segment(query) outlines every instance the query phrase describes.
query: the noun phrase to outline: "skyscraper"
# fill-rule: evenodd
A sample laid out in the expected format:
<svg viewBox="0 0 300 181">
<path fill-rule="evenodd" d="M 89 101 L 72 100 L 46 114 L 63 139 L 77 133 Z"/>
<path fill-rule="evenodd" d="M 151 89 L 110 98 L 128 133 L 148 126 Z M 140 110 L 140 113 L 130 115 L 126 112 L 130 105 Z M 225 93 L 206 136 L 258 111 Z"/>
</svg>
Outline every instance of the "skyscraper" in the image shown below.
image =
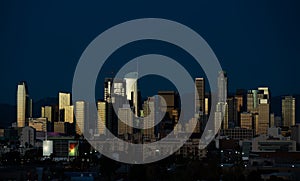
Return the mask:
<svg viewBox="0 0 300 181">
<path fill-rule="evenodd" d="M 240 125 L 241 123 L 240 127 L 243 128 L 249 129 L 253 129 L 253 117 L 252 113 L 244 112 L 242 113 L 241 114 L 241 121 Z"/>
<path fill-rule="evenodd" d="M 257 113 L 258 111 L 258 98 L 259 100 L 258 90 L 249 90 L 247 94 L 247 111 L 253 113 Z"/>
<path fill-rule="evenodd" d="M 196 78 L 195 81 L 195 90 L 196 88 L 195 93 L 195 113 L 199 115 L 204 115 L 205 109 L 205 85 L 204 78 Z M 197 98 L 197 94 L 198 92 L 198 96 Z"/>
<path fill-rule="evenodd" d="M 26 83 L 24 82 L 20 82 L 17 87 L 17 127 L 23 127 L 25 126 L 26 112 L 26 90 L 27 92 Z"/>
<path fill-rule="evenodd" d="M 260 134 L 266 134 L 269 126 L 270 116 L 270 106 L 269 99 L 259 99 L 258 112 L 258 122 L 257 133 Z"/>
<path fill-rule="evenodd" d="M 173 110 L 178 108 L 178 102 L 179 100 L 178 93 L 177 93 L 174 91 L 159 91 L 158 94 L 161 98 L 163 98 L 166 104 L 167 105 L 163 105 L 163 100 L 160 99 L 160 106 L 162 110 L 165 109 L 167 114 L 166 114 L 165 118 L 169 120 L 172 120 L 173 118 L 172 114 Z"/>
<path fill-rule="evenodd" d="M 73 105 L 68 105 L 70 106 L 65 106 L 64 111 L 64 117 L 63 115 L 64 119 L 64 122 L 73 123 L 74 121 L 74 109 Z"/>
<path fill-rule="evenodd" d="M 140 107 L 139 109 L 138 94 L 138 87 L 137 83 L 138 77 L 138 73 L 136 72 L 133 72 L 126 74 L 124 79 L 126 83 L 126 90 L 127 100 L 131 100 L 133 105 L 134 111 L 135 116 L 138 117 L 139 115 Z"/>
<path fill-rule="evenodd" d="M 268 87 L 259 87 L 258 90 L 257 94 L 258 108 L 258 127 L 256 127 L 256 133 L 261 134 L 266 134 L 268 129 L 270 125 L 270 91 Z"/>
<path fill-rule="evenodd" d="M 154 127 L 156 115 L 156 107 L 155 102 L 156 102 L 154 97 L 150 97 L 145 101 L 144 102 L 143 109 L 144 113 L 144 117 L 143 121 L 144 127 L 148 127 L 147 128 L 143 130 L 143 135 L 149 138 L 151 138 L 155 137 L 155 129 Z"/>
<path fill-rule="evenodd" d="M 69 93 L 65 93 L 59 92 L 59 108 L 60 110 L 65 108 L 66 106 L 70 106 L 71 102 L 71 94 Z"/>
<path fill-rule="evenodd" d="M 227 73 L 224 71 L 220 71 L 218 77 L 218 102 L 222 102 L 225 103 L 227 98 L 227 94 L 228 90 L 227 85 L 228 84 Z"/>
<path fill-rule="evenodd" d="M 105 77 L 104 88 L 104 101 L 107 101 L 108 98 L 111 98 L 112 94 L 113 95 L 125 96 L 126 94 L 126 84 L 125 80 L 120 79 L 106 78 Z"/>
<path fill-rule="evenodd" d="M 131 110 L 130 105 L 124 105 L 124 107 L 119 109 L 118 112 L 118 119 L 119 117 L 118 124 L 118 135 L 122 135 L 131 134 L 133 133 L 133 127 L 129 126 L 130 122 L 132 123 L 133 119 Z M 129 124 L 127 124 L 123 122 L 127 122 Z"/>
<path fill-rule="evenodd" d="M 215 120 L 214 125 L 214 133 L 218 132 L 219 130 L 218 131 L 219 126 L 221 126 L 223 121 L 223 128 L 228 128 L 228 116 L 227 93 L 227 84 L 228 80 L 227 79 L 227 75 L 225 71 L 220 71 L 218 77 L 218 93 L 217 98 L 216 111 L 214 115 L 215 116 L 214 119 Z M 227 119 L 224 119 L 225 118 Z"/>
<path fill-rule="evenodd" d="M 238 125 L 237 116 L 237 102 L 235 98 L 236 97 L 228 97 L 227 100 L 227 104 L 228 110 L 227 108 L 228 120 L 228 124 L 230 124 L 230 126 L 228 125 L 230 127 L 240 126 Z"/>
<path fill-rule="evenodd" d="M 290 127 L 295 125 L 295 98 L 291 96 L 285 96 L 282 100 L 282 116 L 283 126 Z"/>
<path fill-rule="evenodd" d="M 106 102 L 104 101 L 98 101 L 97 103 L 98 117 L 97 126 L 98 132 L 100 135 L 107 134 L 105 133 L 106 121 Z"/>
<path fill-rule="evenodd" d="M 63 122 L 73 123 L 74 118 L 73 113 L 74 109 L 72 105 L 71 104 L 71 94 L 69 93 L 65 93 L 59 92 L 59 120 Z"/>
<path fill-rule="evenodd" d="M 76 124 L 76 133 L 80 135 L 83 133 L 84 133 L 86 117 L 86 109 L 85 102 L 83 101 L 76 101 L 75 106 L 76 112 L 75 110 Z"/>
<path fill-rule="evenodd" d="M 43 117 L 47 118 L 47 121 L 52 122 L 53 120 L 53 113 L 52 106 L 43 106 L 45 107 L 41 107 L 41 117 Z"/>
</svg>

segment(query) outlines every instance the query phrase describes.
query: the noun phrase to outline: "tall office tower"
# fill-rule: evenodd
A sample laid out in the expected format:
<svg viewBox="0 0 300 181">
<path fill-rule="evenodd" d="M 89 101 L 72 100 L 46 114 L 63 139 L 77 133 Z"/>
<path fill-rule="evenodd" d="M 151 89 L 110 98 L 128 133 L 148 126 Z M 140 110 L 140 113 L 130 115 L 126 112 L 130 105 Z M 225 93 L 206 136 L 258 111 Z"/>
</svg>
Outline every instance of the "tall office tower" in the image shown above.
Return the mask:
<svg viewBox="0 0 300 181">
<path fill-rule="evenodd" d="M 126 92 L 127 100 L 131 100 L 132 102 L 135 116 L 138 117 L 140 112 L 138 98 L 138 86 L 137 82 L 138 78 L 138 73 L 136 72 L 132 72 L 127 74 L 126 74 L 124 79 L 126 83 Z"/>
<path fill-rule="evenodd" d="M 64 111 L 64 117 L 63 115 L 64 119 L 64 122 L 73 123 L 74 121 L 74 109 L 73 105 L 69 105 L 71 106 L 65 106 L 63 113 Z"/>
<path fill-rule="evenodd" d="M 244 112 L 242 113 L 241 114 L 241 124 L 240 122 L 241 126 L 239 127 L 249 129 L 253 129 L 253 117 L 252 113 Z"/>
<path fill-rule="evenodd" d="M 249 90 L 247 94 L 247 111 L 250 112 L 257 112 L 258 103 L 257 92 L 259 91 L 255 90 Z"/>
<path fill-rule="evenodd" d="M 228 107 L 227 102 L 227 84 L 228 80 L 227 79 L 227 75 L 225 71 L 220 71 L 218 77 L 218 93 L 217 97 L 218 102 L 217 102 L 215 115 L 214 120 L 214 133 L 219 132 L 218 127 L 223 124 L 224 129 L 225 128 L 228 128 L 228 121 L 224 119 L 226 116 Z M 227 122 L 224 122 L 225 121 Z"/>
<path fill-rule="evenodd" d="M 98 101 L 97 104 L 98 119 L 97 124 L 98 133 L 101 135 L 106 134 L 105 130 L 106 124 L 106 104 L 108 104 L 104 101 Z"/>
<path fill-rule="evenodd" d="M 227 129 L 231 126 L 229 120 L 229 114 L 230 110 L 229 112 L 229 107 L 228 103 L 223 106 L 225 106 L 225 110 L 223 119 L 221 128 L 223 129 Z"/>
<path fill-rule="evenodd" d="M 205 109 L 205 85 L 204 78 L 196 78 L 195 81 L 195 90 L 196 88 L 195 93 L 195 113 L 199 115 L 204 115 Z M 197 98 L 197 94 L 198 92 L 198 96 Z"/>
<path fill-rule="evenodd" d="M 105 78 L 104 87 L 104 101 L 108 101 L 106 100 L 111 97 L 111 90 L 112 82 L 112 78 Z"/>
<path fill-rule="evenodd" d="M 285 96 L 282 100 L 282 118 L 283 126 L 290 127 L 295 125 L 295 98 L 291 96 Z"/>
<path fill-rule="evenodd" d="M 133 133 L 133 127 L 130 126 L 130 125 L 123 122 L 124 121 L 128 123 L 132 122 L 133 120 L 132 114 L 131 110 L 130 105 L 124 105 L 122 109 L 121 107 L 118 111 L 118 119 L 119 117 L 118 124 L 118 135 L 122 135 L 131 134 Z"/>
<path fill-rule="evenodd" d="M 52 122 L 53 120 L 53 113 L 52 106 L 43 106 L 45 107 L 41 107 L 41 117 L 46 118 L 47 118 L 47 121 Z"/>
<path fill-rule="evenodd" d="M 105 101 L 113 95 L 126 96 L 126 82 L 124 80 L 120 79 L 105 78 L 104 87 L 104 101 Z"/>
<path fill-rule="evenodd" d="M 65 119 L 65 112 L 68 112 L 64 110 L 67 108 L 66 107 L 70 106 L 71 104 L 71 94 L 69 93 L 65 93 L 59 92 L 59 121 L 63 121 L 64 123 Z M 69 117 L 71 116 L 66 116 Z M 69 109 L 71 109 L 70 107 Z"/>
<path fill-rule="evenodd" d="M 260 134 L 266 134 L 269 127 L 270 115 L 270 106 L 269 99 L 259 99 L 258 112 L 258 122 L 257 133 Z"/>
<path fill-rule="evenodd" d="M 158 95 L 163 98 L 166 104 L 167 105 L 163 105 L 163 100 L 160 100 L 160 106 L 162 110 L 165 109 L 166 109 L 166 112 L 165 119 L 170 120 L 172 120 L 173 119 L 172 114 L 173 110 L 178 108 L 178 102 L 179 100 L 178 93 L 177 93 L 174 91 L 160 91 L 159 90 Z"/>
<path fill-rule="evenodd" d="M 227 94 L 228 90 L 227 85 L 228 84 L 227 73 L 224 71 L 220 71 L 218 77 L 218 102 L 222 102 L 225 103 L 227 98 Z"/>
<path fill-rule="evenodd" d="M 150 138 L 154 138 L 155 136 L 155 127 L 154 127 L 156 119 L 155 119 L 157 115 L 156 116 L 157 109 L 156 111 L 155 98 L 153 97 L 149 97 L 145 102 L 144 100 L 143 109 L 144 113 L 144 117 L 143 121 L 144 127 L 146 127 L 148 128 L 143 130 L 143 135 L 146 137 Z"/>
<path fill-rule="evenodd" d="M 86 103 L 83 101 L 77 101 L 75 102 L 75 106 L 76 112 L 75 110 L 76 124 L 76 134 L 81 135 L 83 134 L 85 130 L 86 116 Z"/>
<path fill-rule="evenodd" d="M 23 127 L 25 126 L 26 112 L 26 91 L 27 93 L 26 83 L 24 82 L 20 82 L 17 87 L 17 127 Z"/>
<path fill-rule="evenodd" d="M 256 134 L 266 134 L 268 128 L 270 124 L 270 92 L 268 87 L 259 87 L 258 90 L 249 90 L 247 94 L 247 111 L 251 113 L 256 116 L 254 120 L 255 120 L 255 128 Z"/>
<path fill-rule="evenodd" d="M 226 112 L 227 112 L 228 116 L 228 125 L 229 123 L 228 127 L 232 128 L 233 127 L 238 126 L 237 113 L 237 102 L 235 98 L 236 97 L 228 97 L 227 100 L 227 106 L 228 108 Z"/>
<path fill-rule="evenodd" d="M 109 131 L 116 136 L 118 133 L 118 123 L 117 119 L 118 120 L 116 112 L 114 111 L 113 104 L 111 98 L 108 98 L 107 101 L 107 109 L 106 126 Z"/>
</svg>

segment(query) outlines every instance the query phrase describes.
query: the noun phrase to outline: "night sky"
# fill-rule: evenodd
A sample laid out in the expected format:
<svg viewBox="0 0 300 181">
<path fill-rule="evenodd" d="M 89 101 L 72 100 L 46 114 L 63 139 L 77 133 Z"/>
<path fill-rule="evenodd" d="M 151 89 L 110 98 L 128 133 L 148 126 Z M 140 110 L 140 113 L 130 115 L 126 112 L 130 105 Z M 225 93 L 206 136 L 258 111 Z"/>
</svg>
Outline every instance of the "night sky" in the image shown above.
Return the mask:
<svg viewBox="0 0 300 181">
<path fill-rule="evenodd" d="M 59 91 L 67 91 L 71 92 L 72 80 L 77 63 L 86 46 L 100 33 L 113 26 L 126 21 L 138 18 L 163 18 L 173 20 L 189 26 L 203 37 L 213 49 L 223 68 L 228 73 L 229 81 L 229 89 L 232 93 L 236 88 L 253 89 L 263 85 L 270 87 L 273 95 L 295 94 L 300 93 L 300 84 L 298 72 L 300 65 L 300 1 L 285 1 L 280 0 L 276 1 L 251 1 L 245 2 L 235 1 L 201 1 L 203 2 L 171 1 L 167 2 L 163 1 L 119 1 L 85 3 L 85 1 L 32 1 L 28 2 L 20 1 L 0 1 L 0 80 L 1 84 L 0 95 L 0 103 L 16 104 L 16 86 L 19 81 L 23 80 L 27 81 L 30 95 L 35 101 L 45 97 L 56 97 Z M 111 64 L 101 71 L 100 79 L 117 70 L 118 66 L 136 56 L 148 53 L 159 53 L 168 55 L 176 59 L 187 67 L 193 76 L 204 76 L 198 68 L 194 68 L 189 61 L 190 57 L 183 51 L 176 51 L 177 48 L 162 42 L 139 42 L 122 48 L 111 57 Z M 100 80 L 96 87 L 100 96 L 102 88 L 102 83 Z M 167 89 L 166 84 L 157 85 L 156 89 Z M 147 94 L 152 94 L 154 90 L 147 90 Z M 151 83 L 155 78 L 145 81 Z"/>
</svg>

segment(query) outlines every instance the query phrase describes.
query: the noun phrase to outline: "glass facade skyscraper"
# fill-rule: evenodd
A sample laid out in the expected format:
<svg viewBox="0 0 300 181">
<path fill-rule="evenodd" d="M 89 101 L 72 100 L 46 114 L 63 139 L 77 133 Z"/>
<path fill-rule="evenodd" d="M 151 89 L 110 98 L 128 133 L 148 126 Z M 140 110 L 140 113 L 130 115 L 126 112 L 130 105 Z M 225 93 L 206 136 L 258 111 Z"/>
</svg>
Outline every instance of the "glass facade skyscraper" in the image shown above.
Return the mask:
<svg viewBox="0 0 300 181">
<path fill-rule="evenodd" d="M 290 127 L 295 125 L 295 98 L 294 98 L 291 96 L 285 96 L 282 100 L 282 114 L 283 126 Z"/>
<path fill-rule="evenodd" d="M 22 82 L 18 84 L 17 89 L 17 127 L 23 127 L 25 126 L 26 112 L 26 91 L 27 93 L 26 83 L 24 82 Z"/>
</svg>

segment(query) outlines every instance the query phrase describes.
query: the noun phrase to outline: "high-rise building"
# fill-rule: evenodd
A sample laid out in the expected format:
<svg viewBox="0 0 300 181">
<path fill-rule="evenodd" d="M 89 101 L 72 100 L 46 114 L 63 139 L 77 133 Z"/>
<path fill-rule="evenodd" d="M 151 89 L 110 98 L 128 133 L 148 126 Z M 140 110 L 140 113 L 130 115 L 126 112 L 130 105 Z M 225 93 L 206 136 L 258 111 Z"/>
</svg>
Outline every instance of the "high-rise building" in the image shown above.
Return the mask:
<svg viewBox="0 0 300 181">
<path fill-rule="evenodd" d="M 295 125 L 295 98 L 291 96 L 285 96 L 282 100 L 282 116 L 283 126 L 290 127 L 294 125 Z"/>
<path fill-rule="evenodd" d="M 76 134 L 81 135 L 84 133 L 86 118 L 86 103 L 83 101 L 77 101 L 75 102 L 75 106 L 76 112 L 75 110 L 76 126 Z"/>
<path fill-rule="evenodd" d="M 227 75 L 225 71 L 220 71 L 218 77 L 218 93 L 217 98 L 216 111 L 214 115 L 214 126 L 213 130 L 215 134 L 216 133 L 219 131 L 219 128 L 222 124 L 224 129 L 228 128 L 228 115 L 227 94 L 227 84 L 228 80 L 227 79 Z M 225 118 L 227 119 L 224 119 Z"/>
<path fill-rule="evenodd" d="M 71 106 L 66 106 L 64 109 L 64 122 L 73 123 L 74 121 L 74 109 L 73 105 L 69 105 Z"/>
<path fill-rule="evenodd" d="M 104 101 L 107 101 L 108 98 L 111 98 L 112 94 L 118 95 L 121 96 L 126 96 L 126 84 L 125 80 L 120 79 L 106 78 L 105 77 L 104 88 Z"/>
<path fill-rule="evenodd" d="M 143 109 L 144 117 L 143 122 L 145 128 L 147 128 L 143 130 L 143 135 L 149 138 L 154 138 L 155 136 L 155 127 L 154 127 L 156 119 L 157 113 L 156 106 L 156 102 L 154 97 L 149 97 L 145 102 L 144 100 Z"/>
<path fill-rule="evenodd" d="M 247 110 L 248 112 L 253 114 L 254 126 L 256 135 L 257 134 L 267 134 L 267 131 L 270 126 L 270 91 L 268 87 L 259 87 L 258 90 L 249 90 L 247 94 Z"/>
<path fill-rule="evenodd" d="M 162 110 L 166 109 L 166 114 L 165 118 L 169 120 L 171 120 L 173 119 L 172 114 L 173 110 L 178 108 L 178 94 L 174 91 L 159 91 L 158 94 L 160 97 L 164 99 L 165 103 L 165 105 L 163 105 L 163 100 L 160 99 L 160 106 Z"/>
<path fill-rule="evenodd" d="M 63 121 L 65 121 L 64 117 L 65 115 L 65 111 L 64 111 L 66 107 L 71 105 L 71 97 L 70 93 L 67 93 L 59 92 L 59 121 L 65 122 Z"/>
<path fill-rule="evenodd" d="M 101 135 L 106 134 L 105 130 L 106 124 L 106 102 L 104 101 L 99 101 L 97 102 L 98 118 L 97 125 L 98 133 Z"/>
<path fill-rule="evenodd" d="M 251 113 L 257 112 L 258 103 L 258 99 L 257 95 L 258 91 L 256 90 L 249 90 L 247 94 L 247 112 L 253 112 Z"/>
<path fill-rule="evenodd" d="M 258 112 L 258 122 L 257 133 L 260 134 L 266 134 L 269 127 L 270 115 L 270 104 L 268 99 L 259 99 Z"/>
<path fill-rule="evenodd" d="M 195 93 L 195 113 L 199 115 L 204 115 L 205 109 L 205 85 L 204 78 L 196 78 L 195 81 L 195 90 L 196 88 Z M 198 97 L 197 95 L 198 92 Z"/>
<path fill-rule="evenodd" d="M 132 114 L 133 115 L 131 111 L 130 105 L 124 105 L 122 109 L 121 107 L 118 111 L 118 119 L 119 117 L 118 124 L 118 135 L 122 135 L 131 134 L 133 133 L 133 127 L 130 126 L 130 121 L 132 124 L 133 118 Z M 126 124 L 127 122 L 129 124 Z M 126 123 L 124 123 L 125 121 Z"/>
<path fill-rule="evenodd" d="M 222 127 L 220 128 L 224 129 L 228 129 L 230 127 L 229 122 L 229 108 L 228 104 L 225 104 L 224 107 L 225 107 L 225 111 L 223 115 Z"/>
<path fill-rule="evenodd" d="M 64 122 L 73 123 L 74 119 L 74 115 L 73 113 L 74 109 L 72 105 L 71 104 L 71 94 L 69 93 L 65 93 L 59 92 L 59 117 L 60 121 Z"/>
<path fill-rule="evenodd" d="M 52 106 L 44 106 L 42 107 L 41 108 L 41 117 L 47 118 L 47 121 L 52 122 L 53 120 L 53 113 Z"/>
<path fill-rule="evenodd" d="M 139 115 L 140 110 L 139 106 L 138 97 L 138 86 L 137 82 L 138 78 L 138 73 L 136 72 L 132 72 L 127 74 L 126 74 L 124 79 L 126 83 L 126 90 L 127 100 L 131 100 L 132 102 L 135 116 L 138 117 Z"/>
<path fill-rule="evenodd" d="M 60 110 L 65 108 L 66 106 L 70 106 L 71 104 L 71 95 L 72 94 L 68 93 L 59 92 L 59 108 Z"/>
<path fill-rule="evenodd" d="M 26 112 L 26 100 L 27 90 L 25 82 L 22 82 L 18 84 L 17 89 L 17 126 L 19 127 L 23 127 L 25 126 Z"/>
<path fill-rule="evenodd" d="M 236 97 L 228 97 L 227 99 L 227 103 L 228 111 L 227 109 L 228 119 L 228 124 L 230 124 L 229 128 L 230 127 L 240 126 L 238 124 L 238 120 L 237 113 L 238 115 L 237 108 L 237 102 L 235 98 Z"/>
<path fill-rule="evenodd" d="M 228 89 L 227 84 L 228 84 L 227 73 L 224 71 L 220 71 L 218 77 L 218 102 L 222 102 L 225 103 L 226 101 Z"/>
<path fill-rule="evenodd" d="M 106 100 L 111 97 L 111 90 L 112 82 L 112 78 L 105 78 L 104 87 L 104 101 L 108 101 Z"/>
<path fill-rule="evenodd" d="M 249 129 L 253 129 L 253 117 L 252 113 L 244 112 L 242 113 L 241 114 L 241 118 L 240 123 L 241 121 L 240 125 L 241 123 L 240 127 L 243 128 Z"/>
<path fill-rule="evenodd" d="M 106 122 L 107 120 L 106 125 L 107 129 L 116 136 L 118 135 L 118 122 L 117 113 L 114 111 L 112 99 L 110 98 L 108 98 L 107 101 L 107 103 Z"/>
</svg>

